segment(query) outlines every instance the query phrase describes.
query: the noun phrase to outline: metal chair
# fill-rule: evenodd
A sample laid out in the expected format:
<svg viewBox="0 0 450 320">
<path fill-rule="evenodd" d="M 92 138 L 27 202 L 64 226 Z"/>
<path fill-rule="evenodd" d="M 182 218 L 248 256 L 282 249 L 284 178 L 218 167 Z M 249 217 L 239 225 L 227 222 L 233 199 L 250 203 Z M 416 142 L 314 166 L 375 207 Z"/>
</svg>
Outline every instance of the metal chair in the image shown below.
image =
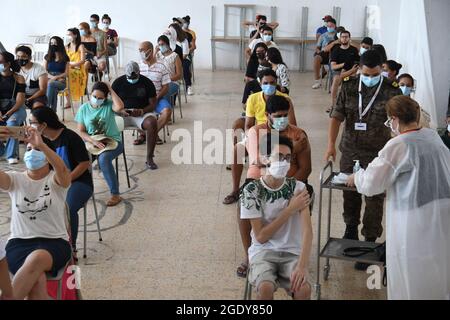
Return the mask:
<svg viewBox="0 0 450 320">
<path fill-rule="evenodd" d="M 66 87 L 65 89 L 58 92 L 58 96 L 60 99 L 60 103 L 62 110 L 62 121 L 65 122 L 65 99 L 68 99 L 70 102 L 70 104 L 73 116 L 75 117 L 75 110 L 71 94 L 70 87 L 69 77 L 66 77 Z"/>
<path fill-rule="evenodd" d="M 244 294 L 243 300 L 252 300 L 252 292 L 253 288 L 250 282 L 249 281 L 249 271 L 247 271 L 247 276 L 245 281 L 245 285 Z"/>
<path fill-rule="evenodd" d="M 84 237 L 83 254 L 83 258 L 86 259 L 87 257 L 87 207 L 88 201 L 84 206 Z M 101 231 L 96 203 L 95 194 L 95 190 L 93 190 L 93 194 L 92 194 L 91 198 L 93 202 L 93 206 L 96 220 L 97 227 L 99 238 L 99 242 L 102 242 L 102 238 Z M 90 162 L 89 171 L 92 175 L 93 170 L 92 167 L 92 158 L 90 154 L 89 153 Z"/>
<path fill-rule="evenodd" d="M 52 276 L 51 274 L 47 273 L 46 276 L 47 281 L 56 281 L 58 282 L 57 291 L 57 300 L 62 300 L 62 288 L 64 275 L 67 268 L 70 264 L 73 261 L 69 260 L 64 267 L 59 270 L 56 276 Z"/>
<path fill-rule="evenodd" d="M 124 163 L 126 173 L 128 188 L 131 188 L 131 185 L 129 175 L 127 160 L 126 155 L 124 135 L 125 126 L 123 118 L 119 116 L 115 116 L 116 123 L 120 133 L 121 133 L 123 148 L 123 152 L 122 152 Z M 119 156 L 115 159 L 116 169 L 116 175 L 118 183 L 119 183 L 119 171 L 118 160 Z"/>
</svg>

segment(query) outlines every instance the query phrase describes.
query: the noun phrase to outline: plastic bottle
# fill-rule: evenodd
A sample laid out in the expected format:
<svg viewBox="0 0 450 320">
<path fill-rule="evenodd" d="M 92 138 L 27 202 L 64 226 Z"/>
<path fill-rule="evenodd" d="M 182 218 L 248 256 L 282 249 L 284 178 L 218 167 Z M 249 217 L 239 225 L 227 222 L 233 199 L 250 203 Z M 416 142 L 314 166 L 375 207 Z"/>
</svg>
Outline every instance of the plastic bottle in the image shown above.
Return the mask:
<svg viewBox="0 0 450 320">
<path fill-rule="evenodd" d="M 354 160 L 355 164 L 353 168 L 353 173 L 357 173 L 360 169 L 361 171 L 360 161 L 358 160 Z"/>
</svg>

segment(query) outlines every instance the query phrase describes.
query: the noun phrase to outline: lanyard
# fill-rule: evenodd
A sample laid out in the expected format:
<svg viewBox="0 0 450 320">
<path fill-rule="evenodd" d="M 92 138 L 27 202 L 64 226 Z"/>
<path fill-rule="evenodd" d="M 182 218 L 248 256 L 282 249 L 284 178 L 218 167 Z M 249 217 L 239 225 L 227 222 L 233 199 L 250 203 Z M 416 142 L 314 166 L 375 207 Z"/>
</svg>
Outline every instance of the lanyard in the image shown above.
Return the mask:
<svg viewBox="0 0 450 320">
<path fill-rule="evenodd" d="M 362 123 L 362 118 L 366 115 L 371 108 L 375 101 L 381 89 L 381 85 L 382 87 L 384 77 L 381 77 L 380 83 L 377 89 L 377 90 L 371 100 L 363 112 L 363 107 L 362 88 L 362 79 L 360 76 L 359 89 L 359 114 L 360 120 Z"/>
</svg>

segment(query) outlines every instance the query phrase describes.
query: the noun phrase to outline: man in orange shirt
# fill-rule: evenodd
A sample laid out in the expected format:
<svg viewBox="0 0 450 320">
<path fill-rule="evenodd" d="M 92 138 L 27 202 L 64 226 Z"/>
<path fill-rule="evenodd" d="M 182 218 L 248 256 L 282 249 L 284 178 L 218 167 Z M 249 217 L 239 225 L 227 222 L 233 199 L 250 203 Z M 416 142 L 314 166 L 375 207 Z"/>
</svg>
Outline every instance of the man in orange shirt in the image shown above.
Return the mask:
<svg viewBox="0 0 450 320">
<path fill-rule="evenodd" d="M 305 131 L 289 123 L 288 117 L 290 108 L 290 104 L 288 99 L 282 96 L 273 95 L 268 99 L 266 110 L 267 121 L 259 125 L 253 127 L 249 130 L 247 143 L 246 147 L 249 155 L 249 168 L 247 174 L 247 178 L 241 189 L 241 192 L 248 183 L 261 178 L 261 162 L 259 159 L 259 144 L 260 138 L 272 132 L 278 135 L 289 138 L 293 143 L 294 147 L 290 164 L 290 169 L 287 176 L 294 177 L 299 181 L 305 183 L 310 194 L 312 193 L 312 187 L 307 184 L 308 177 L 311 173 L 311 150 L 308 138 Z M 251 244 L 251 225 L 249 220 L 244 220 L 240 218 L 240 205 L 237 209 L 238 222 L 242 241 L 246 255 L 246 261 L 239 266 L 237 270 L 237 275 L 241 277 L 245 277 L 247 272 L 248 260 L 247 252 Z"/>
</svg>

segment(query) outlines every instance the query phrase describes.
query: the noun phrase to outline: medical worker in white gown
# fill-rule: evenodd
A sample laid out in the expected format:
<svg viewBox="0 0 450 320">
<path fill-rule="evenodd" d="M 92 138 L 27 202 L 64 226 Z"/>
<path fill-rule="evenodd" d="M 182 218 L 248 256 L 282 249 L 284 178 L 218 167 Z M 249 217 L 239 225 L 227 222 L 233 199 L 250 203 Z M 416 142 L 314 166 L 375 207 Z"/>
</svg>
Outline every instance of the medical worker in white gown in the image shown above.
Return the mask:
<svg viewBox="0 0 450 320">
<path fill-rule="evenodd" d="M 386 106 L 389 120 L 386 124 L 396 135 L 365 170 L 361 170 L 349 178 L 348 185 L 355 185 L 359 193 L 369 196 L 377 195 L 386 191 L 387 195 L 386 222 L 386 260 L 388 280 L 388 300 L 416 300 L 429 299 L 450 300 L 450 152 L 434 130 L 418 127 L 419 105 L 409 97 L 399 96 L 391 99 Z"/>
</svg>

